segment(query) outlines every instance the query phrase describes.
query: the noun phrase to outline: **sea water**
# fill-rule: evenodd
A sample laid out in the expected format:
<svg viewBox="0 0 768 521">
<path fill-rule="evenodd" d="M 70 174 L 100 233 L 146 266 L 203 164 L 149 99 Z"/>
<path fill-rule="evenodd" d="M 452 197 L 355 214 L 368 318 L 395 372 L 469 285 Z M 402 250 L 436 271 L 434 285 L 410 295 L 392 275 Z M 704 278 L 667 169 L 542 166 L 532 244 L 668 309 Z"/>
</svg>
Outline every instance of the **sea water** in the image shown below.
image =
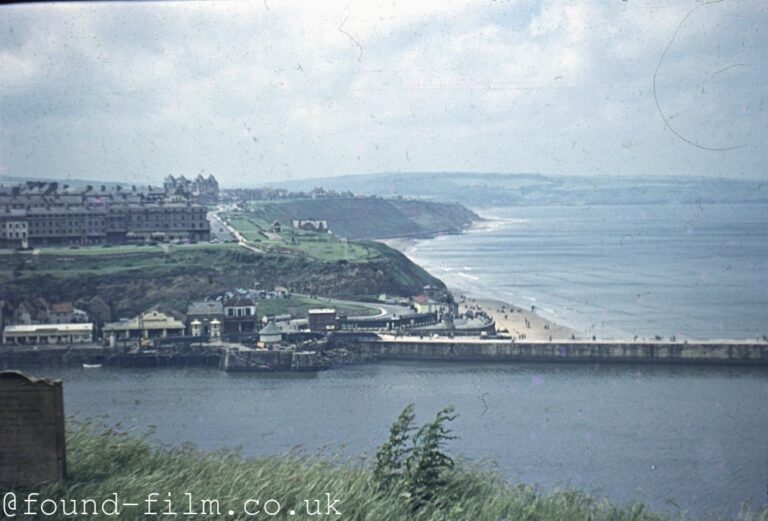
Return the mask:
<svg viewBox="0 0 768 521">
<path fill-rule="evenodd" d="M 466 233 L 413 242 L 403 249 L 408 256 L 454 288 L 482 296 L 495 296 L 527 308 L 534 306 L 543 315 L 586 334 L 606 338 L 655 337 L 752 339 L 768 334 L 768 206 L 759 204 L 699 205 L 656 205 L 513 207 L 478 209 L 478 214 L 491 219 Z"/>
</svg>

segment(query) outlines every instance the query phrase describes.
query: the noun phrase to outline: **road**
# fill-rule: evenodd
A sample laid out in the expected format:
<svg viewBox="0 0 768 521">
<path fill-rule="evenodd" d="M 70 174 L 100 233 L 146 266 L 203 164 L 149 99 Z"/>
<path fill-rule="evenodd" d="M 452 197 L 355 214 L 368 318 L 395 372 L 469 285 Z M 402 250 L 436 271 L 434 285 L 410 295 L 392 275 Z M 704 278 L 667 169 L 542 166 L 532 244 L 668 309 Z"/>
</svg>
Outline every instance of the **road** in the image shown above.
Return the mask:
<svg viewBox="0 0 768 521">
<path fill-rule="evenodd" d="M 208 217 L 211 224 L 211 231 L 216 235 L 216 239 L 221 240 L 222 242 L 234 240 L 242 247 L 256 253 L 264 253 L 264 251 L 249 244 L 244 236 L 232 226 L 228 224 L 219 216 L 219 212 L 223 210 L 223 208 L 218 208 L 217 210 L 208 213 Z M 220 239 L 219 235 L 228 237 L 225 239 Z"/>
</svg>

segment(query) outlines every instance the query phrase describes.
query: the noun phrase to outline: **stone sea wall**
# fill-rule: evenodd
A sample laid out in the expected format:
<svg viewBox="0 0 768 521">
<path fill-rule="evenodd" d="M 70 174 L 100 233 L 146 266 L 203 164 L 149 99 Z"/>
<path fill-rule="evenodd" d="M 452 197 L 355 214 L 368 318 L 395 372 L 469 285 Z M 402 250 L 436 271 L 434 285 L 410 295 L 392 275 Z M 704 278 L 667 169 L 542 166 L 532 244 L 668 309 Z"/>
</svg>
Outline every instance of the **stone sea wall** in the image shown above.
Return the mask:
<svg viewBox="0 0 768 521">
<path fill-rule="evenodd" d="M 225 353 L 221 365 L 222 369 L 229 372 L 308 371 L 315 371 L 323 368 L 318 354 L 314 351 L 270 350 L 244 350 L 228 349 Z"/>
<path fill-rule="evenodd" d="M 683 363 L 753 365 L 768 365 L 768 343 L 716 342 L 660 342 L 646 343 L 624 342 L 515 342 L 499 340 L 480 340 L 473 342 L 446 339 L 382 340 L 337 337 L 333 340 L 335 346 L 352 350 L 364 355 L 387 359 L 523 362 L 610 362 Z"/>
</svg>

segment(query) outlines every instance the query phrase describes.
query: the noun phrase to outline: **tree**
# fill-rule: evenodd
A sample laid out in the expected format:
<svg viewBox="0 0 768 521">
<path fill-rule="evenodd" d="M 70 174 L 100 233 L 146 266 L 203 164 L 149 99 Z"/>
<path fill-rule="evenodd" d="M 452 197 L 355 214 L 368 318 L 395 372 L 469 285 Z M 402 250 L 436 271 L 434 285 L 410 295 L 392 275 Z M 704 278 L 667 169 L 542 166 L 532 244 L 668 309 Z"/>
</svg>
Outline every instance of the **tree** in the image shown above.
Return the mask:
<svg viewBox="0 0 768 521">
<path fill-rule="evenodd" d="M 377 451 L 374 479 L 383 493 L 400 493 L 414 510 L 428 503 L 444 491 L 447 484 L 446 473 L 454 468 L 454 460 L 443 451 L 446 442 L 455 438 L 446 424 L 456 418 L 453 407 L 447 407 L 439 411 L 433 421 L 423 425 L 412 437 L 414 417 L 414 404 L 409 404 L 400 414 L 398 418 L 391 426 L 389 438 Z"/>
<path fill-rule="evenodd" d="M 414 429 L 413 424 L 415 417 L 413 403 L 405 407 L 396 420 L 391 426 L 388 440 L 381 446 L 376 455 L 376 467 L 374 471 L 374 478 L 382 489 L 387 489 L 400 480 L 404 472 L 406 459 L 412 450 L 407 444 L 411 433 Z"/>
<path fill-rule="evenodd" d="M 434 420 L 420 428 L 413 440 L 413 448 L 406 461 L 405 485 L 409 493 L 410 500 L 416 508 L 429 501 L 439 493 L 446 485 L 445 473 L 454 468 L 454 461 L 442 450 L 447 441 L 455 438 L 446 424 L 456 418 L 453 407 L 447 407 L 438 412 Z"/>
</svg>

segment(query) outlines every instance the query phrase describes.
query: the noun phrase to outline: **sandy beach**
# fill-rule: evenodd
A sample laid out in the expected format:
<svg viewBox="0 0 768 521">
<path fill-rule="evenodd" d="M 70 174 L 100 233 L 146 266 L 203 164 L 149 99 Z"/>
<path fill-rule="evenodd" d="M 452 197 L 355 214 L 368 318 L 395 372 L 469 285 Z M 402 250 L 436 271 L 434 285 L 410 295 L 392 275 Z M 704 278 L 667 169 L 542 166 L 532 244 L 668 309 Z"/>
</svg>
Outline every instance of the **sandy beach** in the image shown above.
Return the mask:
<svg viewBox="0 0 768 521">
<path fill-rule="evenodd" d="M 452 289 L 451 291 L 459 305 L 459 312 L 461 313 L 481 311 L 494 318 L 498 332 L 508 334 L 519 340 L 548 340 L 579 339 L 583 337 L 574 330 L 546 319 L 536 314 L 535 309 L 521 307 L 498 299 L 476 296 L 458 290 Z"/>
<path fill-rule="evenodd" d="M 459 304 L 459 314 L 482 311 L 495 319 L 497 331 L 510 335 L 519 340 L 541 340 L 586 339 L 585 335 L 574 330 L 546 319 L 537 314 L 535 309 L 522 307 L 496 298 L 473 294 L 454 288 L 449 288 L 455 299 Z M 411 238 L 394 238 L 379 241 L 388 246 L 398 250 L 407 255 L 408 250 L 417 241 Z M 484 219 L 473 224 L 469 229 L 481 229 L 491 227 L 499 224 L 493 219 Z"/>
</svg>

